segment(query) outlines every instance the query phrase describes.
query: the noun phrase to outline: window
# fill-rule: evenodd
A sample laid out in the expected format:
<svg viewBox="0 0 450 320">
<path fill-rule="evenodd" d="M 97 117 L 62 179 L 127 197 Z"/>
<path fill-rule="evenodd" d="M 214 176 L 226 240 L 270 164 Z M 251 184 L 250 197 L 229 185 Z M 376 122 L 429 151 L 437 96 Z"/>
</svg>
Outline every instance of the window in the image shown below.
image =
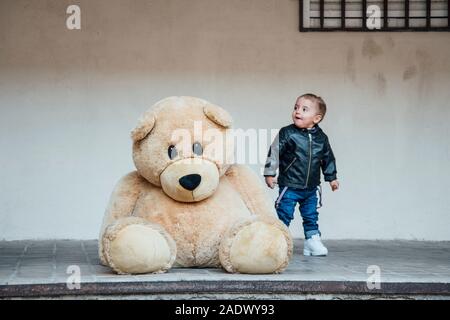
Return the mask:
<svg viewBox="0 0 450 320">
<path fill-rule="evenodd" d="M 370 32 L 375 31 L 450 31 L 450 22 L 448 13 L 450 0 L 379 0 L 300 0 L 300 32 L 315 31 L 365 31 Z"/>
</svg>

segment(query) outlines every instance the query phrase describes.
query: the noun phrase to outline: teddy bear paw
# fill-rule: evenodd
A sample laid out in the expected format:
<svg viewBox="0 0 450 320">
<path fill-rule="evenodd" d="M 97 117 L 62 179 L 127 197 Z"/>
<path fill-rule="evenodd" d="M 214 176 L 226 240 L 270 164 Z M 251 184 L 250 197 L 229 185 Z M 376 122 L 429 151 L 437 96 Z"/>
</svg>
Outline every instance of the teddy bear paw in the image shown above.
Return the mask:
<svg viewBox="0 0 450 320">
<path fill-rule="evenodd" d="M 219 254 L 222 265 L 228 272 L 237 273 L 251 273 L 255 274 L 278 273 L 283 271 L 287 266 L 292 254 L 292 241 L 289 235 L 289 231 L 277 221 L 266 219 L 267 221 L 256 219 L 251 220 L 235 225 L 225 236 L 221 243 Z"/>
<path fill-rule="evenodd" d="M 175 244 L 171 237 L 158 225 L 147 223 L 133 223 L 133 220 L 128 223 L 119 223 L 114 225 L 107 229 L 103 238 L 105 257 L 110 267 L 120 274 L 162 273 L 166 271 L 172 266 L 176 256 L 176 249 Z"/>
</svg>

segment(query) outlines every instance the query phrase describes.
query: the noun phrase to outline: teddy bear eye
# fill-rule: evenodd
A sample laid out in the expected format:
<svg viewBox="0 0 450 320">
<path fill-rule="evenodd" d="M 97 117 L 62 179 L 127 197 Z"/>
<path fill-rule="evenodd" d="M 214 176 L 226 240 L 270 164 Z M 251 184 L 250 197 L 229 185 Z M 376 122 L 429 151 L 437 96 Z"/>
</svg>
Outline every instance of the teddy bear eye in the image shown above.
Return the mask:
<svg viewBox="0 0 450 320">
<path fill-rule="evenodd" d="M 193 145 L 193 152 L 198 155 L 202 155 L 203 151 L 202 145 L 198 142 L 195 142 Z"/>
<path fill-rule="evenodd" d="M 174 145 L 170 145 L 172 146 L 169 146 L 168 151 L 168 155 L 170 159 L 171 159 L 175 158 L 178 154 L 176 147 Z"/>
</svg>

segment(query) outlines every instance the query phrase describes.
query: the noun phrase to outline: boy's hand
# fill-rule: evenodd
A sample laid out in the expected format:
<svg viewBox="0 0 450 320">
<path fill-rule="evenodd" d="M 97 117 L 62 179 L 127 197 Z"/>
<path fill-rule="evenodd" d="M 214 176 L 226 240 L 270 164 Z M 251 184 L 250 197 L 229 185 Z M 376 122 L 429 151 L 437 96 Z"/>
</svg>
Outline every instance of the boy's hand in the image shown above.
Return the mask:
<svg viewBox="0 0 450 320">
<path fill-rule="evenodd" d="M 275 177 L 270 176 L 266 176 L 265 179 L 265 181 L 268 187 L 270 187 L 272 190 L 275 186 L 275 185 L 277 182 L 275 178 Z"/>
<path fill-rule="evenodd" d="M 333 192 L 339 189 L 339 184 L 338 180 L 334 180 L 330 182 L 330 186 Z"/>
</svg>

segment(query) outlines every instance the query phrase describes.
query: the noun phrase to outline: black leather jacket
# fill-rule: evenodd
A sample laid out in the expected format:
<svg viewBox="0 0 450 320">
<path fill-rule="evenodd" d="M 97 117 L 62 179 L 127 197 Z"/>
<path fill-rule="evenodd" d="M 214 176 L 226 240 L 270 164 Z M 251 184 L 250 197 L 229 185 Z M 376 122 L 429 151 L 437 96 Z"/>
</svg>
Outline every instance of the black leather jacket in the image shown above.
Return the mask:
<svg viewBox="0 0 450 320">
<path fill-rule="evenodd" d="M 301 129 L 292 124 L 291 125 L 281 128 L 277 136 L 269 149 L 268 157 L 265 165 L 264 176 L 275 176 L 279 168 L 278 185 L 304 189 L 311 189 L 320 185 L 320 170 L 322 169 L 325 181 L 332 181 L 337 178 L 336 161 L 327 136 L 318 125 L 310 129 Z"/>
</svg>

